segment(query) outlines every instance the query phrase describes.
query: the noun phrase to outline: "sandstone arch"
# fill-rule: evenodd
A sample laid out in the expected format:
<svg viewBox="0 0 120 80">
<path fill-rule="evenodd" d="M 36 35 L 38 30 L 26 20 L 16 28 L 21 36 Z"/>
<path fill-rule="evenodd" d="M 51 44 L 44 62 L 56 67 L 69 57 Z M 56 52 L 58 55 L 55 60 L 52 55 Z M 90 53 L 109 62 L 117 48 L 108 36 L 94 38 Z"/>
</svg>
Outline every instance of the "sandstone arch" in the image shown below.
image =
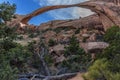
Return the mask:
<svg viewBox="0 0 120 80">
<path fill-rule="evenodd" d="M 120 9 L 120 4 L 119 6 L 120 0 L 104 0 L 106 1 L 102 0 L 90 0 L 92 1 L 87 1 L 82 3 L 70 5 L 62 5 L 50 6 L 44 7 L 34 11 L 34 12 L 31 13 L 25 16 L 21 21 L 21 23 L 26 24 L 27 24 L 28 21 L 33 17 L 41 14 L 47 11 L 57 9 L 64 8 L 75 7 L 79 7 L 86 8 L 91 10 L 99 15 L 99 19 L 100 19 L 103 25 L 105 30 L 111 26 L 115 25 L 120 26 L 120 11 L 119 13 Z"/>
</svg>

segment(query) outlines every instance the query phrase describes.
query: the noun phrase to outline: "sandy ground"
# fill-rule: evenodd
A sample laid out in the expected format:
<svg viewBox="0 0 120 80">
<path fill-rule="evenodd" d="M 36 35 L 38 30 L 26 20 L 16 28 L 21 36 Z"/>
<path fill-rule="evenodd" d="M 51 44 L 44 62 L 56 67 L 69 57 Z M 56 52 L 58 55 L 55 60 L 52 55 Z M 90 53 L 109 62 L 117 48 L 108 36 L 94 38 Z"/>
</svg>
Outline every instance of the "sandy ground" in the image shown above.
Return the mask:
<svg viewBox="0 0 120 80">
<path fill-rule="evenodd" d="M 68 80 L 84 80 L 82 77 L 82 73 L 77 74 L 75 77 L 74 77 L 71 79 Z"/>
</svg>

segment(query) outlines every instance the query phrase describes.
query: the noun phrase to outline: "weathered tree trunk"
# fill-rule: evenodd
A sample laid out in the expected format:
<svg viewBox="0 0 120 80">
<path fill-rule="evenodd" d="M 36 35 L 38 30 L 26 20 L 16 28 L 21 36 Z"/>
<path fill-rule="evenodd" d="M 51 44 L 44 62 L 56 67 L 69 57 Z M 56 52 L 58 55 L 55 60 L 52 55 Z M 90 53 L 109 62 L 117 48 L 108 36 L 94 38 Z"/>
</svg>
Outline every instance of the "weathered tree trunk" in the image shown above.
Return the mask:
<svg viewBox="0 0 120 80">
<path fill-rule="evenodd" d="M 77 75 L 77 71 L 76 73 L 67 73 L 59 75 L 53 76 L 47 76 L 36 74 L 24 74 L 20 75 L 19 73 L 18 78 L 30 78 L 34 76 L 34 78 L 38 78 L 44 80 L 62 80 L 62 79 L 66 80 L 73 77 Z"/>
<path fill-rule="evenodd" d="M 42 61 L 42 64 L 45 70 L 46 75 L 49 76 L 50 76 L 50 72 L 48 67 L 44 59 L 45 51 L 45 50 L 46 49 L 42 48 L 41 56 L 39 56 L 41 63 Z M 39 53 L 37 54 L 39 55 Z"/>
</svg>

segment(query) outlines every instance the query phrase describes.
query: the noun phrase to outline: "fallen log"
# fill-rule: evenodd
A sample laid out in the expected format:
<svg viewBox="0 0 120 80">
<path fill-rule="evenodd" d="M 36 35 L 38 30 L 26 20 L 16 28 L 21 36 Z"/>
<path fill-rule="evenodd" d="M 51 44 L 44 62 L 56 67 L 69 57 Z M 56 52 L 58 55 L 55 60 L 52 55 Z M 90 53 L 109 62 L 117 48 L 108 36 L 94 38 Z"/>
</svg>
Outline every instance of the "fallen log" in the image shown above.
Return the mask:
<svg viewBox="0 0 120 80">
<path fill-rule="evenodd" d="M 33 77 L 34 75 L 34 78 L 37 78 L 45 80 L 62 80 L 62 79 L 66 80 L 75 76 L 79 73 L 77 72 L 75 73 L 67 73 L 59 75 L 51 76 L 46 76 L 38 74 L 18 74 L 18 78 L 20 79 L 21 78 L 29 78 L 29 79 Z"/>
<path fill-rule="evenodd" d="M 39 74 L 34 74 L 31 73 L 27 74 L 18 74 L 18 78 L 33 78 L 31 77 L 35 76 L 35 78 L 39 78 L 44 79 L 46 76 Z"/>
<path fill-rule="evenodd" d="M 48 76 L 44 79 L 42 80 L 62 80 L 62 79 L 66 80 L 73 77 L 77 75 L 77 73 L 67 73 L 63 74 L 54 76 Z"/>
</svg>

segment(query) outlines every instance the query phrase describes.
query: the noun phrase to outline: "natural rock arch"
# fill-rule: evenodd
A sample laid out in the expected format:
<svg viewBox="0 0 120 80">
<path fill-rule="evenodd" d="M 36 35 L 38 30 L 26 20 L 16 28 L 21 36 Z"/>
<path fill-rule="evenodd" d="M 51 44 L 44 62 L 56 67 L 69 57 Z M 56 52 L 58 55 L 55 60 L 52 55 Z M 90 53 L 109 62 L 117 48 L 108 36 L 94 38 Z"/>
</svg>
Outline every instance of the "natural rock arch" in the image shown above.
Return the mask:
<svg viewBox="0 0 120 80">
<path fill-rule="evenodd" d="M 120 11 L 119 13 L 120 9 L 120 0 L 105 0 L 107 1 L 101 0 L 90 0 L 92 1 L 87 1 L 82 3 L 70 5 L 63 5 L 49 6 L 38 9 L 31 13 L 25 16 L 21 21 L 21 23 L 26 24 L 27 24 L 30 19 L 47 11 L 57 9 L 64 8 L 75 7 L 79 7 L 86 8 L 91 10 L 99 15 L 99 19 L 100 19 L 103 25 L 105 30 L 111 26 L 115 25 L 120 26 Z"/>
</svg>

